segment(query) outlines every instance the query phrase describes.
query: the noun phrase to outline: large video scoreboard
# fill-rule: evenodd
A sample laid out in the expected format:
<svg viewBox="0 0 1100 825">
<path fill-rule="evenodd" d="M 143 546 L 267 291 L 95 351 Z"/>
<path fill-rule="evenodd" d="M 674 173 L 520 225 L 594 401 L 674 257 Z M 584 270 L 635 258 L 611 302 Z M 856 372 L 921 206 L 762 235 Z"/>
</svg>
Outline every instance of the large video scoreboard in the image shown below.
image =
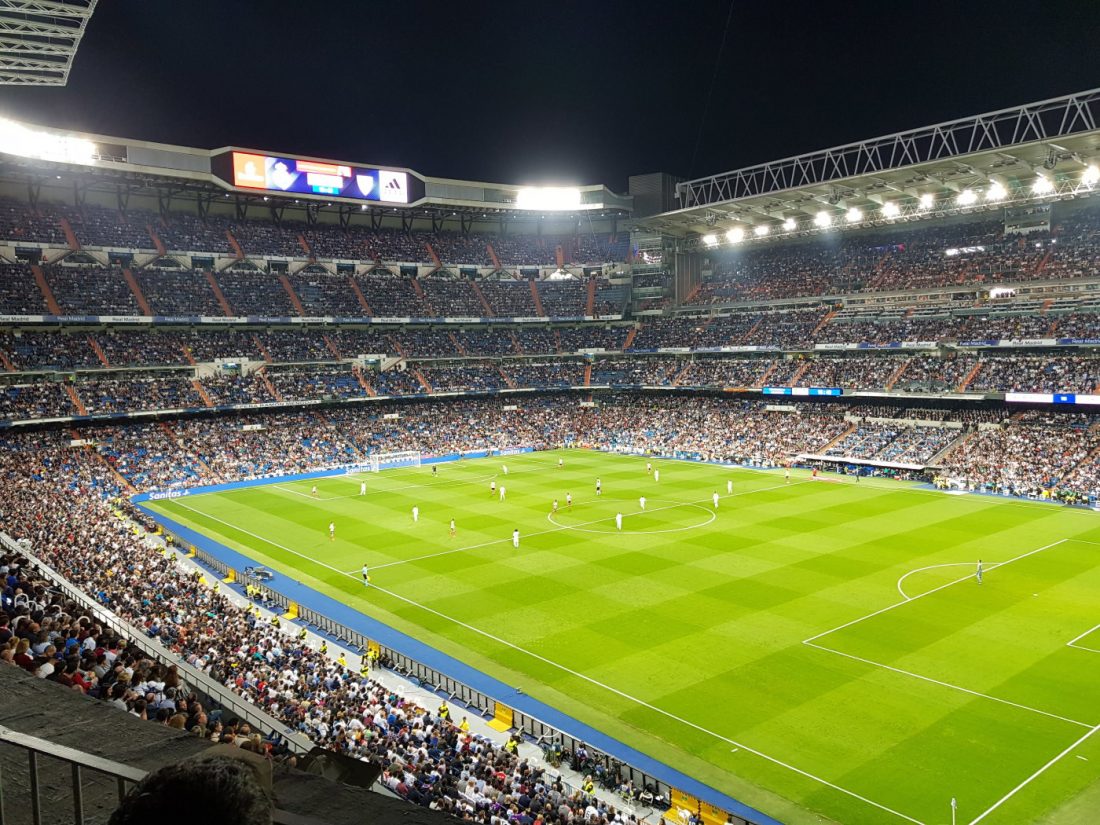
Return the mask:
<svg viewBox="0 0 1100 825">
<path fill-rule="evenodd" d="M 407 172 L 374 167 L 364 167 L 336 162 L 311 160 L 231 150 L 212 159 L 212 169 L 219 178 L 236 187 L 271 192 L 334 197 L 393 204 L 413 203 L 424 197 L 424 182 L 418 177 Z"/>
</svg>

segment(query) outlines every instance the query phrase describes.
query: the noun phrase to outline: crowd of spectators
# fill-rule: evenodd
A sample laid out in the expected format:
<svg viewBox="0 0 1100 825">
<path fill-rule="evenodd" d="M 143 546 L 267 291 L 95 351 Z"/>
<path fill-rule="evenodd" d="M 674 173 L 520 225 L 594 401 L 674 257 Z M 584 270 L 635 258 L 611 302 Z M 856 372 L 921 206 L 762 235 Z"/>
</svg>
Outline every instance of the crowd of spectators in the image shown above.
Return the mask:
<svg viewBox="0 0 1100 825">
<path fill-rule="evenodd" d="M 79 242 L 86 247 L 109 247 L 130 250 L 150 251 L 155 248 L 148 227 L 159 223 L 159 215 L 141 210 L 129 210 L 124 213 L 119 210 L 85 203 L 82 207 L 59 206 L 59 213 L 67 218 Z"/>
<path fill-rule="evenodd" d="M 225 314 L 204 272 L 198 270 L 159 268 L 146 268 L 133 271 L 134 277 L 153 314 L 159 316 L 196 316 L 221 317 Z"/>
<path fill-rule="evenodd" d="M 78 315 L 88 314 L 93 315 L 134 316 L 143 314 L 121 271 L 114 269 L 101 270 L 81 267 L 57 266 L 45 268 L 46 279 L 55 298 L 64 313 Z"/>
</svg>

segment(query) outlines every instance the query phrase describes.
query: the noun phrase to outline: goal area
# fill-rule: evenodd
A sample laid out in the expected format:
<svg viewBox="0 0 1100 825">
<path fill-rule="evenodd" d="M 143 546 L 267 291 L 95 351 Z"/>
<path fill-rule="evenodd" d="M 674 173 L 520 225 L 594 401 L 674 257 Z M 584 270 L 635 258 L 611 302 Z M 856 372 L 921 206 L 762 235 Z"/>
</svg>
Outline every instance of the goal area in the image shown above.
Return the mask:
<svg viewBox="0 0 1100 825">
<path fill-rule="evenodd" d="M 380 453 L 368 456 L 363 469 L 372 472 L 378 472 L 382 470 L 406 467 L 421 467 L 421 453 L 417 451 L 400 451 L 394 452 Z"/>
</svg>

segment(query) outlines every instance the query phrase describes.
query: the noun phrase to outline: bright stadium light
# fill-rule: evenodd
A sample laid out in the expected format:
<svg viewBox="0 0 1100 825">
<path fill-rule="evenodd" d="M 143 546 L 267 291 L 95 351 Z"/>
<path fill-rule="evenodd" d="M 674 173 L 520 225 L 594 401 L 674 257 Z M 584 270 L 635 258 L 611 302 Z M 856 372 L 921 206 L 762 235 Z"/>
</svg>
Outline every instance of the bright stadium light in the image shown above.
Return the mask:
<svg viewBox="0 0 1100 825">
<path fill-rule="evenodd" d="M 974 204 L 977 200 L 977 195 L 972 189 L 966 189 L 959 193 L 956 199 L 958 206 L 968 206 Z"/>
<path fill-rule="evenodd" d="M 1034 181 L 1031 188 L 1033 193 L 1037 195 L 1041 195 L 1048 194 L 1054 190 L 1054 185 L 1050 178 L 1042 175 L 1039 175 Z"/>
<path fill-rule="evenodd" d="M 753 230 L 754 234 L 758 237 L 762 237 L 768 235 L 770 231 L 769 225 L 765 224 L 756 224 Z"/>
<path fill-rule="evenodd" d="M 743 227 L 733 227 L 726 232 L 725 236 L 728 242 L 733 243 L 740 243 L 744 238 L 745 233 Z"/>
<path fill-rule="evenodd" d="M 883 203 L 881 211 L 883 216 L 887 218 L 896 218 L 900 213 L 900 209 L 896 202 L 889 201 L 884 203 Z"/>
<path fill-rule="evenodd" d="M 1086 168 L 1082 174 L 1082 183 L 1087 186 L 1092 186 L 1099 182 L 1100 182 L 1100 169 L 1095 164 L 1091 164 Z"/>
<path fill-rule="evenodd" d="M 0 153 L 58 162 L 90 165 L 94 163 L 96 148 L 95 144 L 83 138 L 31 129 L 17 122 L 0 118 Z"/>
<path fill-rule="evenodd" d="M 784 231 L 794 231 L 797 225 L 795 219 L 791 218 L 786 218 L 782 224 Z"/>
<path fill-rule="evenodd" d="M 714 234 L 707 234 L 702 237 L 702 243 L 708 247 L 716 247 L 718 244 L 718 237 Z"/>
<path fill-rule="evenodd" d="M 934 204 L 934 196 L 930 193 L 925 193 L 920 195 L 918 201 L 919 208 L 922 210 L 927 210 L 932 208 Z"/>
<path fill-rule="evenodd" d="M 1006 189 L 1001 183 L 994 181 L 988 188 L 985 195 L 986 200 L 996 202 L 1004 199 L 1008 194 Z"/>
<path fill-rule="evenodd" d="M 858 207 L 852 207 L 847 210 L 845 217 L 848 223 L 857 223 L 863 219 L 863 213 Z"/>
<path fill-rule="evenodd" d="M 814 224 L 820 228 L 824 228 L 830 226 L 832 221 L 831 215 L 823 210 L 817 213 L 814 219 Z"/>
<path fill-rule="evenodd" d="M 517 208 L 522 209 L 549 211 L 560 211 L 580 208 L 581 204 L 581 195 L 580 190 L 574 187 L 529 187 L 518 190 L 515 204 Z"/>
</svg>

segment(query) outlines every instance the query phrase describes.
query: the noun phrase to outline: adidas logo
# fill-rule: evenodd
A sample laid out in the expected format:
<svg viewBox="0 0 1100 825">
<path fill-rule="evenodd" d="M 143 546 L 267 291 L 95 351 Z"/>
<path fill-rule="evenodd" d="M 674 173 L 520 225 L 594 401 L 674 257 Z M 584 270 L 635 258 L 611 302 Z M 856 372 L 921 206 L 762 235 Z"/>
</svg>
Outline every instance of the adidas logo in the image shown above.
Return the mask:
<svg viewBox="0 0 1100 825">
<path fill-rule="evenodd" d="M 391 191 L 401 191 L 403 188 L 402 184 L 396 179 L 392 179 L 387 183 L 386 188 Z"/>
</svg>

